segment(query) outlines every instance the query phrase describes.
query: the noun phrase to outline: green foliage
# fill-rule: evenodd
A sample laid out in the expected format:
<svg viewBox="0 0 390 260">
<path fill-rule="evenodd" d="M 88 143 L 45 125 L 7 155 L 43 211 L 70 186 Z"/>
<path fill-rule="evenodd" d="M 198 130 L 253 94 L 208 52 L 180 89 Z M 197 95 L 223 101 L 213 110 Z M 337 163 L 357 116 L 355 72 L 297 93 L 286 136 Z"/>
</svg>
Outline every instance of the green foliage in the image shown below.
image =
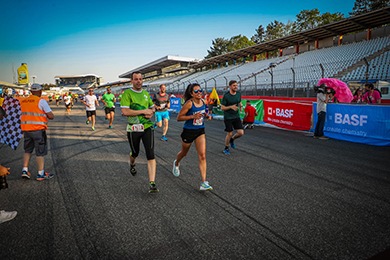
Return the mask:
<svg viewBox="0 0 390 260">
<path fill-rule="evenodd" d="M 352 12 L 348 13 L 352 16 L 362 14 L 367 12 L 372 11 L 386 7 L 390 6 L 390 0 L 356 0 L 353 7 Z"/>
<path fill-rule="evenodd" d="M 216 38 L 216 39 L 212 41 L 212 48 L 211 46 L 209 51 L 208 49 L 208 55 L 204 58 L 209 58 L 225 54 L 227 53 L 254 45 L 256 44 L 245 36 L 239 35 L 232 37 L 228 40 L 224 38 Z"/>
</svg>

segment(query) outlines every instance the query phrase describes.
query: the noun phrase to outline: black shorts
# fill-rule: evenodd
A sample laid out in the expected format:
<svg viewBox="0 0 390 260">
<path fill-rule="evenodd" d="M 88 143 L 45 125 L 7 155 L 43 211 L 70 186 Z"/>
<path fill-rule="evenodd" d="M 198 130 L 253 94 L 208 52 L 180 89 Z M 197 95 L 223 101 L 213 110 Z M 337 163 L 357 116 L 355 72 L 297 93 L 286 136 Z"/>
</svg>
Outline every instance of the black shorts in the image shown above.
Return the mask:
<svg viewBox="0 0 390 260">
<path fill-rule="evenodd" d="M 47 138 L 46 131 L 44 130 L 40 130 L 36 131 L 30 131 L 24 132 L 24 149 L 25 153 L 31 153 L 35 150 L 36 157 L 37 156 L 43 156 L 47 155 Z"/>
<path fill-rule="evenodd" d="M 225 126 L 225 131 L 228 132 L 232 132 L 234 128 L 234 130 L 244 129 L 243 128 L 242 122 L 240 118 L 237 118 L 233 119 L 228 119 L 224 120 Z"/>
<path fill-rule="evenodd" d="M 88 117 L 92 117 L 90 116 L 94 115 L 96 116 L 96 110 L 92 111 L 86 111 L 87 118 Z"/>
<path fill-rule="evenodd" d="M 115 114 L 115 107 L 110 108 L 106 107 L 105 107 L 104 111 L 105 109 L 105 114 L 110 114 L 108 113 L 114 112 Z"/>
<path fill-rule="evenodd" d="M 154 129 L 151 127 L 148 128 L 143 131 L 145 132 L 127 132 L 127 135 L 131 151 L 131 155 L 133 158 L 137 158 L 139 154 L 140 150 L 140 145 L 141 139 L 144 146 L 145 152 L 148 161 L 149 160 L 155 159 L 154 150 Z"/>
<path fill-rule="evenodd" d="M 185 143 L 192 143 L 195 139 L 204 134 L 205 134 L 205 128 L 201 128 L 199 129 L 183 129 L 182 133 L 181 134 L 182 141 Z"/>
</svg>

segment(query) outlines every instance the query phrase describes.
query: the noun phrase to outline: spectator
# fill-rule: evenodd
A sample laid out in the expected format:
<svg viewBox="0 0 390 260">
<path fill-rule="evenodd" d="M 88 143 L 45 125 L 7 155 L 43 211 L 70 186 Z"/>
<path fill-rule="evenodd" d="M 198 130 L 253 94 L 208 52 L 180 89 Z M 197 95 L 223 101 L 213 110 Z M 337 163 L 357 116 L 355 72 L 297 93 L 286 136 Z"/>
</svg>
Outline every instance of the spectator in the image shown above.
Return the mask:
<svg viewBox="0 0 390 260">
<path fill-rule="evenodd" d="M 357 89 L 356 89 L 353 95 L 353 100 L 350 102 L 355 103 L 363 103 L 363 93 L 361 89 L 359 88 Z"/>
<path fill-rule="evenodd" d="M 254 127 L 255 116 L 259 115 L 258 114 L 256 110 L 251 104 L 249 100 L 246 101 L 245 113 L 244 120 L 243 118 L 244 129 L 248 128 L 253 129 Z"/>
<path fill-rule="evenodd" d="M 338 103 L 338 101 L 336 97 L 335 98 L 336 91 L 334 89 L 330 88 L 326 88 L 326 93 L 328 97 L 328 103 Z"/>
<path fill-rule="evenodd" d="M 326 85 L 324 84 L 319 85 L 321 86 L 315 87 L 315 89 L 317 93 L 317 108 L 316 106 L 318 116 L 314 134 L 314 138 L 319 138 L 317 139 L 326 140 L 330 138 L 325 137 L 323 131 L 325 123 L 326 117 L 326 108 L 328 100 L 328 96 L 329 95 L 325 94 Z"/>
<path fill-rule="evenodd" d="M 379 90 L 375 89 L 373 84 L 371 83 L 366 83 L 365 86 L 366 91 L 364 95 L 363 96 L 363 101 L 364 103 L 373 104 L 380 104 L 381 102 L 381 95 Z"/>
</svg>

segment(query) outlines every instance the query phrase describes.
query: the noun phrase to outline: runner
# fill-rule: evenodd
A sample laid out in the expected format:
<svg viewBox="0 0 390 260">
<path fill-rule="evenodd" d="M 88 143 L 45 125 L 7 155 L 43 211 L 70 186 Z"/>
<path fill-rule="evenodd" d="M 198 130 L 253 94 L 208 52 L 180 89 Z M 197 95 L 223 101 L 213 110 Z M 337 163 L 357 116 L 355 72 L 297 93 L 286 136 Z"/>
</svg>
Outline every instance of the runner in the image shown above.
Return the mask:
<svg viewBox="0 0 390 260">
<path fill-rule="evenodd" d="M 112 94 L 111 89 L 109 86 L 107 89 L 107 93 L 105 93 L 102 97 L 102 101 L 105 107 L 105 109 L 106 119 L 109 120 L 109 124 L 108 128 L 111 129 L 112 127 L 113 122 L 115 113 L 115 104 L 116 100 L 114 94 Z"/>
<path fill-rule="evenodd" d="M 162 136 L 160 140 L 164 141 L 168 141 L 167 137 L 166 136 L 168 129 L 168 124 L 170 119 L 168 110 L 170 107 L 170 99 L 167 93 L 166 92 L 166 87 L 163 83 L 161 86 L 160 84 L 160 90 L 155 96 L 155 105 L 156 111 L 155 116 L 156 120 L 156 124 L 160 129 L 163 125 L 163 131 Z"/>
<path fill-rule="evenodd" d="M 86 122 L 87 126 L 91 121 L 92 125 L 92 128 L 91 126 L 92 131 L 95 131 L 96 113 L 96 106 L 99 106 L 98 100 L 94 94 L 93 88 L 89 88 L 88 90 L 88 94 L 86 95 L 85 96 L 83 101 L 82 101 L 86 107 L 86 114 L 87 118 Z"/>
<path fill-rule="evenodd" d="M 149 180 L 149 192 L 154 193 L 159 191 L 157 188 L 155 181 L 156 173 L 156 162 L 154 152 L 154 132 L 153 123 L 151 120 L 155 111 L 154 105 L 149 93 L 145 90 L 142 89 L 143 81 L 141 72 L 132 72 L 132 88 L 125 90 L 120 103 L 122 115 L 128 117 L 127 134 L 128 139 L 131 151 L 130 156 L 130 172 L 134 177 L 137 173 L 135 166 L 136 158 L 139 156 L 141 139 L 144 146 L 147 159 L 147 165 Z"/>
<path fill-rule="evenodd" d="M 238 90 L 238 83 L 234 80 L 229 81 L 229 92 L 225 93 L 221 102 L 221 108 L 224 112 L 224 116 L 225 130 L 227 133 L 225 139 L 225 147 L 223 153 L 230 156 L 229 144 L 233 149 L 236 148 L 234 140 L 241 137 L 244 133 L 243 126 L 238 112 L 242 109 L 241 100 L 241 94 Z M 236 132 L 233 136 L 233 130 L 236 129 Z"/>
<path fill-rule="evenodd" d="M 198 154 L 200 175 L 201 179 L 200 190 L 202 191 L 214 189 L 209 184 L 206 178 L 207 165 L 206 158 L 206 139 L 204 122 L 205 118 L 211 119 L 211 116 L 206 113 L 206 105 L 202 98 L 202 90 L 199 84 L 189 84 L 184 95 L 185 103 L 178 115 L 177 120 L 180 121 L 185 121 L 181 135 L 182 141 L 182 147 L 173 163 L 173 167 L 172 172 L 174 176 L 178 177 L 180 173 L 179 165 L 181 160 L 186 156 L 193 142 L 195 142 L 196 149 Z"/>
</svg>

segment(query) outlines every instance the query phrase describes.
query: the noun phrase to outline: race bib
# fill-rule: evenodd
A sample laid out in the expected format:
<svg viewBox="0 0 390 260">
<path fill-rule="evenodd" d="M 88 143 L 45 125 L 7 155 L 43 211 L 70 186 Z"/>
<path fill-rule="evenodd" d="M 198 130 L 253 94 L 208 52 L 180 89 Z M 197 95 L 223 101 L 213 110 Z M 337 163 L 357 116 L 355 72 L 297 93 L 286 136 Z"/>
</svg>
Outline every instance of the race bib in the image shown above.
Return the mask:
<svg viewBox="0 0 390 260">
<path fill-rule="evenodd" d="M 128 124 L 127 127 L 127 132 L 144 132 L 144 125 L 142 124 L 134 124 L 132 125 Z"/>
<path fill-rule="evenodd" d="M 162 103 L 164 104 L 160 104 L 161 109 L 164 109 L 166 107 L 166 103 Z"/>
<path fill-rule="evenodd" d="M 198 126 L 203 125 L 203 123 L 204 117 L 202 116 L 201 118 L 197 119 L 193 119 L 193 124 L 194 126 Z"/>
</svg>

